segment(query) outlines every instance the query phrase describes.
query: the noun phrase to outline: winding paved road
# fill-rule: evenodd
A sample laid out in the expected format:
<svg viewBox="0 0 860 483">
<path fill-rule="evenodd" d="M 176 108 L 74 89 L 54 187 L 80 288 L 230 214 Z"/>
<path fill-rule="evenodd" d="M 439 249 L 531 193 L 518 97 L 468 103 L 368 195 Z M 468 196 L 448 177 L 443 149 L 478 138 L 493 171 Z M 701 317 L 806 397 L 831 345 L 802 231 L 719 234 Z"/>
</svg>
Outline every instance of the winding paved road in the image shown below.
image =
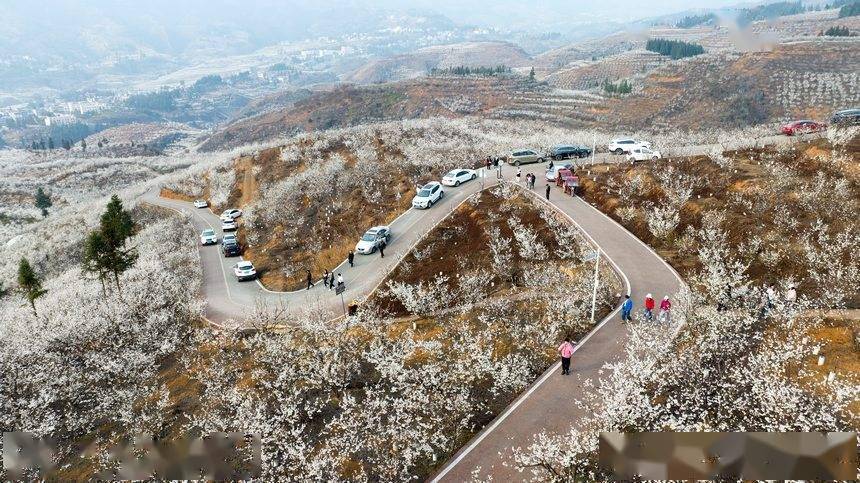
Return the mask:
<svg viewBox="0 0 860 483">
<path fill-rule="evenodd" d="M 597 372 L 607 363 L 620 356 L 627 338 L 626 329 L 615 310 L 576 345 L 570 376 L 560 376 L 560 364 L 554 365 L 465 446 L 440 468 L 431 481 L 459 482 L 470 480 L 475 469 L 480 468 L 479 477 L 491 476 L 498 481 L 520 481 L 529 476 L 503 464 L 513 447 L 526 447 L 534 434 L 543 430 L 565 432 L 585 415 L 571 403 L 579 394 L 582 380 L 589 378 L 596 380 Z M 597 245 L 622 279 L 639 311 L 646 293 L 651 292 L 658 301 L 664 295 L 674 296 L 683 283 L 677 273 L 651 249 L 621 226 L 578 197 L 566 196 L 553 185 L 548 203 L 565 215 Z M 335 318 L 342 313 L 341 299 L 319 284 L 311 290 L 274 294 L 255 282 L 237 282 L 231 273 L 236 258 L 224 259 L 216 245 L 200 249 L 204 280 L 202 294 L 207 303 L 206 316 L 215 323 L 230 327 L 241 327 L 243 320 L 259 304 L 285 304 L 288 311 L 321 310 Z M 390 224 L 394 235 L 383 260 L 376 254 L 367 256 L 357 255 L 354 269 L 342 264 L 334 270 L 344 274 L 347 286 L 345 301 L 370 294 L 398 262 L 418 241 L 470 195 L 481 189 L 480 179 L 456 188 L 446 188 L 444 200 L 428 210 L 408 210 Z M 220 223 L 216 215 L 205 209 L 196 209 L 189 203 L 159 197 L 157 192 L 148 192 L 143 199 L 147 202 L 191 214 L 192 223 L 198 232 L 210 227 L 220 234 Z M 544 164 L 523 166 L 523 175 L 530 172 L 537 175 L 536 197 L 544 199 Z M 671 151 L 673 155 L 708 154 L 716 145 L 707 145 Z M 751 145 L 792 143 L 792 138 L 775 136 L 751 141 Z M 622 161 L 621 156 L 598 155 L 597 162 Z M 513 167 L 504 166 L 505 177 L 511 179 L 515 171 Z M 488 173 L 485 183 L 495 183 L 494 173 Z"/>
<path fill-rule="evenodd" d="M 267 307 L 272 310 L 279 308 L 295 314 L 307 310 L 311 310 L 333 319 L 343 314 L 343 303 L 340 297 L 317 281 L 313 289 L 290 292 L 273 292 L 266 289 L 259 283 L 254 281 L 238 282 L 233 274 L 233 267 L 240 259 L 235 257 L 227 258 L 222 256 L 219 245 L 199 246 L 203 275 L 202 296 L 206 303 L 206 317 L 212 322 L 220 326 L 230 328 L 246 328 L 245 319 L 260 306 Z M 443 199 L 427 210 L 409 209 L 389 224 L 392 231 L 392 238 L 385 251 L 386 255 L 383 259 L 378 254 L 366 255 L 356 254 L 353 268 L 345 260 L 334 269 L 334 273 L 342 273 L 347 287 L 342 300 L 347 304 L 354 299 L 360 299 L 371 293 L 385 277 L 422 237 L 468 197 L 481 189 L 481 178 L 464 184 L 459 187 L 445 187 Z M 172 209 L 190 215 L 192 223 L 198 234 L 204 229 L 211 228 L 221 237 L 219 217 L 208 209 L 195 209 L 192 203 L 159 197 L 157 189 L 146 193 L 141 199 L 147 203 Z M 495 178 L 486 178 L 487 182 L 495 183 Z"/>
</svg>

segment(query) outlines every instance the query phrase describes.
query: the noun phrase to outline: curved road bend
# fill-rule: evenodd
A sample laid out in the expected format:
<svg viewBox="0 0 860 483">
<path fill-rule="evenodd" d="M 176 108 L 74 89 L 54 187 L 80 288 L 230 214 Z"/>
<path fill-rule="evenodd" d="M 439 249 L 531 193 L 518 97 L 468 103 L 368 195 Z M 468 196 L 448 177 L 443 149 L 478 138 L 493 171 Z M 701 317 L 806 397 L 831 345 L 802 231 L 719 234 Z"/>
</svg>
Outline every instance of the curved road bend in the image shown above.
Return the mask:
<svg viewBox="0 0 860 483">
<path fill-rule="evenodd" d="M 616 311 L 600 322 L 590 334 L 576 345 L 571 366 L 571 376 L 560 376 L 560 363 L 554 365 L 483 430 L 446 463 L 431 481 L 459 482 L 471 480 L 474 469 L 481 467 L 479 479 L 491 474 L 496 481 L 516 481 L 525 479 L 527 475 L 501 463 L 510 456 L 510 447 L 527 447 L 533 435 L 543 430 L 565 432 L 586 414 L 572 404 L 572 399 L 579 395 L 582 380 L 588 378 L 596 380 L 598 371 L 608 362 L 621 355 L 627 338 L 626 329 Z M 599 245 L 605 254 L 627 278 L 635 312 L 641 310 L 645 295 L 651 292 L 657 301 L 665 295 L 674 296 L 681 286 L 682 280 L 661 258 L 631 233 L 578 197 L 566 196 L 553 184 L 549 202 L 560 211 L 573 219 L 579 227 Z M 524 167 L 522 173 L 532 172 L 538 176 L 535 193 L 543 198 L 545 186 L 543 174 L 544 166 Z"/>
<path fill-rule="evenodd" d="M 319 307 L 321 311 L 333 318 L 343 314 L 341 297 L 335 295 L 333 289 L 323 288 L 320 279 L 312 289 L 289 292 L 274 292 L 266 290 L 261 284 L 252 281 L 238 282 L 233 274 L 233 267 L 240 259 L 236 257 L 226 258 L 222 256 L 219 245 L 199 246 L 203 275 L 202 296 L 206 303 L 206 317 L 213 322 L 226 327 L 243 327 L 244 320 L 261 304 L 270 307 L 283 306 L 288 312 L 297 313 L 312 307 Z M 482 188 L 480 178 L 456 187 L 444 187 L 444 197 L 431 208 L 425 210 L 409 209 L 389 224 L 392 230 L 392 239 L 385 251 L 385 258 L 381 258 L 378 253 L 367 255 L 355 254 L 355 267 L 350 267 L 345 260 L 334 269 L 335 273 L 342 273 L 347 287 L 342 299 L 348 304 L 353 299 L 364 297 L 373 291 L 376 287 L 418 240 L 469 196 Z M 204 229 L 211 228 L 221 237 L 219 217 L 208 209 L 195 209 L 191 203 L 159 197 L 157 190 L 152 190 L 143 195 L 142 200 L 148 203 L 172 209 L 190 215 L 191 221 L 198 234 Z M 495 176 L 485 178 L 485 183 L 495 183 Z M 321 273 L 314 273 L 314 277 L 321 277 Z"/>
</svg>

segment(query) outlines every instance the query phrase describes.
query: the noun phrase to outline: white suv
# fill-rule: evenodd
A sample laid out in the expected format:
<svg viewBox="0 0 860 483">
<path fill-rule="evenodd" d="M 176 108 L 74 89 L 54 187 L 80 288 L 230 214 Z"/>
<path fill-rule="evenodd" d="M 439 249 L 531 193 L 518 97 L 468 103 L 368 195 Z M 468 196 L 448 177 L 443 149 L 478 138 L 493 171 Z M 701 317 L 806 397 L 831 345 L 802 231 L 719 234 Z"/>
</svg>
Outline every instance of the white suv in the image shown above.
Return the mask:
<svg viewBox="0 0 860 483">
<path fill-rule="evenodd" d="M 412 206 L 416 208 L 422 209 L 431 207 L 436 202 L 440 200 L 444 194 L 441 183 L 433 181 L 426 184 L 417 190 L 417 194 L 412 201 Z"/>
<path fill-rule="evenodd" d="M 658 151 L 653 151 L 648 148 L 643 147 L 639 148 L 636 148 L 631 151 L 631 153 L 626 156 L 626 160 L 632 162 L 641 161 L 656 160 L 661 158 L 661 153 Z"/>
<path fill-rule="evenodd" d="M 250 261 L 241 261 L 234 266 L 234 274 L 237 278 L 238 281 L 253 280 L 257 275 L 256 269 Z"/>
<path fill-rule="evenodd" d="M 635 140 L 631 138 L 619 138 L 617 139 L 613 139 L 608 146 L 608 151 L 618 155 L 628 153 L 637 148 L 649 148 L 650 150 L 651 144 L 648 142 Z"/>
</svg>

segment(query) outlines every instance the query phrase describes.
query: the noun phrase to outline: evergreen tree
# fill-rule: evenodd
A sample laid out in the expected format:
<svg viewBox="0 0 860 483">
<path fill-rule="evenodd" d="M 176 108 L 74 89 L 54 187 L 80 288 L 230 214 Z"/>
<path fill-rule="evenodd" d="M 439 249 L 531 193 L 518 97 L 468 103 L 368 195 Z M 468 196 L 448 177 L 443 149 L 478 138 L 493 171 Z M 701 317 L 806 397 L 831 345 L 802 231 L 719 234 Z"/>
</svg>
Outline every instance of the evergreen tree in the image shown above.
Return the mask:
<svg viewBox="0 0 860 483">
<path fill-rule="evenodd" d="M 49 137 L 48 144 L 48 148 L 49 150 L 53 150 L 55 146 L 54 147 L 54 142 L 52 137 Z"/>
<path fill-rule="evenodd" d="M 18 284 L 23 297 L 28 301 L 33 311 L 34 315 L 37 315 L 35 301 L 48 291 L 42 288 L 42 282 L 29 262 L 25 257 L 20 259 L 18 271 Z"/>
<path fill-rule="evenodd" d="M 529 74 L 529 81 L 535 81 L 535 71 L 534 67 L 531 67 Z"/>
<path fill-rule="evenodd" d="M 87 145 L 85 139 L 81 139 L 81 147 L 84 152 L 86 152 Z"/>
<path fill-rule="evenodd" d="M 40 209 L 43 217 L 46 217 L 48 213 L 47 209 L 52 207 L 52 202 L 49 194 L 45 193 L 42 187 L 38 187 L 35 196 L 35 206 Z"/>
<path fill-rule="evenodd" d="M 112 274 L 118 291 L 121 291 L 119 276 L 136 264 L 138 254 L 134 248 L 127 248 L 127 240 L 134 234 L 135 226 L 130 213 L 125 210 L 119 197 L 114 195 L 108 204 L 105 212 L 101 215 L 99 229 L 89 234 L 85 242 L 82 267 L 85 272 L 97 274 L 104 287 L 104 281 L 108 275 Z"/>
</svg>

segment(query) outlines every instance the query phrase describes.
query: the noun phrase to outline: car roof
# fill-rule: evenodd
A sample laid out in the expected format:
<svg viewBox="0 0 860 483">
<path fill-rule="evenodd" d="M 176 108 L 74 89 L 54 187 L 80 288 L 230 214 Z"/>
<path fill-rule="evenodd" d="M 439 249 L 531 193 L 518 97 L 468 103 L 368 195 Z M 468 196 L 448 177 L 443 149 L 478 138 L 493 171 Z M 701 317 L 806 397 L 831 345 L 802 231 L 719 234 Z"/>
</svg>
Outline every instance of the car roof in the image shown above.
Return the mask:
<svg viewBox="0 0 860 483">
<path fill-rule="evenodd" d="M 244 260 L 238 262 L 237 265 L 241 267 L 253 267 L 253 266 L 252 262 Z"/>
<path fill-rule="evenodd" d="M 431 188 L 435 186 L 440 184 L 440 183 L 436 181 L 432 181 L 427 183 L 422 187 L 425 188 Z"/>
<path fill-rule="evenodd" d="M 203 230 L 203 233 L 214 233 L 214 230 L 210 228 L 208 228 Z"/>
</svg>

